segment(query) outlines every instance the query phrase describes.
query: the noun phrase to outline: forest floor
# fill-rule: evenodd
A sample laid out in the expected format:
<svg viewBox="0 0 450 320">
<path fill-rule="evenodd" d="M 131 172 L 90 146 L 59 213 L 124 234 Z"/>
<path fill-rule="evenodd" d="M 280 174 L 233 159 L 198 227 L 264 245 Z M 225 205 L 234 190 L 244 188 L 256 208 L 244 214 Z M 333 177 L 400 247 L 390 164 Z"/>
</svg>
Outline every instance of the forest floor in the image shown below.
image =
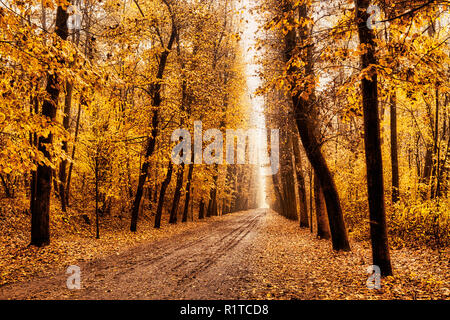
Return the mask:
<svg viewBox="0 0 450 320">
<path fill-rule="evenodd" d="M 73 239 L 62 244 L 60 240 L 45 249 L 19 248 L 20 256 L 11 256 L 6 260 L 5 254 L 0 253 L 0 271 L 3 275 L 3 285 L 0 284 L 0 299 L 332 299 L 450 299 L 449 251 L 437 253 L 429 248 L 392 250 L 391 254 L 395 275 L 382 280 L 381 290 L 369 290 L 366 284 L 368 277 L 366 272 L 371 260 L 370 248 L 366 242 L 352 242 L 352 252 L 338 253 L 332 251 L 330 242 L 316 239 L 308 230 L 300 230 L 296 222 L 290 221 L 269 210 L 261 209 L 212 218 L 207 221 L 166 226 L 160 231 L 143 231 L 143 237 L 137 244 L 110 234 L 100 240 Z M 68 290 L 66 286 L 67 275 L 65 271 L 69 265 L 80 265 L 82 286 L 81 290 Z M 51 252 L 61 252 L 61 246 L 66 246 L 66 254 L 56 255 Z M 27 261 L 32 265 L 18 267 Z M 24 274 L 23 278 L 16 279 L 19 274 Z"/>
</svg>

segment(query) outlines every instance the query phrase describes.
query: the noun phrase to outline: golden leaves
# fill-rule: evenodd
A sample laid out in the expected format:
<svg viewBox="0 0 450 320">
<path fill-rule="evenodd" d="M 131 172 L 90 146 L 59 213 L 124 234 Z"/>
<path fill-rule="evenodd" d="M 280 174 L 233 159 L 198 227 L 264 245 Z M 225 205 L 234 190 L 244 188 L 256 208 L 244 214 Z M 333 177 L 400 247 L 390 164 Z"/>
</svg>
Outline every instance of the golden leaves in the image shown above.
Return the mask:
<svg viewBox="0 0 450 320">
<path fill-rule="evenodd" d="M 70 3 L 69 0 L 55 0 L 57 6 L 61 6 L 65 11 L 69 5 L 70 7 Z"/>
<path fill-rule="evenodd" d="M 373 81 L 375 76 L 377 75 L 377 69 L 378 67 L 379 66 L 371 64 L 373 65 L 370 65 L 366 68 L 361 71 L 358 76 L 360 80 L 365 79 L 369 81 Z"/>
<path fill-rule="evenodd" d="M 53 10 L 55 9 L 54 2 L 53 0 L 42 0 L 42 5 L 45 9 L 46 8 Z"/>
</svg>

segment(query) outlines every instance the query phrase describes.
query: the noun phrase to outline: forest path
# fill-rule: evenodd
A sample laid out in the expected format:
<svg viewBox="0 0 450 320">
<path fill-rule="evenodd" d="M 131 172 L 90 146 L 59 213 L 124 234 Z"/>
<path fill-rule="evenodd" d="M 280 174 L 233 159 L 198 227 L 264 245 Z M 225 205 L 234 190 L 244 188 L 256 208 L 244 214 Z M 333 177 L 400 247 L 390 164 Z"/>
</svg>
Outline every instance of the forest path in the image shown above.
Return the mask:
<svg viewBox="0 0 450 320">
<path fill-rule="evenodd" d="M 52 278 L 36 278 L 29 281 L 0 287 L 0 299 L 119 299 L 123 300 L 132 299 L 238 299 L 241 292 L 252 287 L 252 266 L 253 258 L 250 251 L 256 244 L 255 239 L 267 217 L 267 210 L 254 210 L 238 213 L 224 219 L 213 221 L 199 228 L 187 231 L 169 238 L 139 246 L 119 254 L 80 264 L 82 289 L 78 290 L 68 290 L 66 284 L 68 276 L 63 270 Z"/>
</svg>

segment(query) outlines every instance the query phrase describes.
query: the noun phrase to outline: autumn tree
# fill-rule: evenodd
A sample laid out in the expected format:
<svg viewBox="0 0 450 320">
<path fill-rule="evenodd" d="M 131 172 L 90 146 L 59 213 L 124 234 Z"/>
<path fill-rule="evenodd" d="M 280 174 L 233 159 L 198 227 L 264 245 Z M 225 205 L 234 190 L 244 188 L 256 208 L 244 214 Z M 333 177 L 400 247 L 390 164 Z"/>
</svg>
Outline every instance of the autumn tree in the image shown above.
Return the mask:
<svg viewBox="0 0 450 320">
<path fill-rule="evenodd" d="M 302 26 L 299 30 L 299 37 L 294 27 L 293 8 L 290 1 L 280 1 L 281 9 L 284 14 L 284 18 L 279 19 L 278 25 L 285 28 L 284 45 L 284 61 L 286 64 L 286 75 L 291 88 L 292 103 L 293 103 L 296 121 L 302 142 L 309 160 L 320 180 L 326 203 L 328 212 L 333 245 L 334 250 L 350 250 L 344 219 L 338 193 L 330 170 L 323 155 L 318 141 L 316 136 L 317 132 L 316 125 L 311 118 L 314 85 L 313 64 L 311 54 L 312 45 L 309 36 L 309 29 L 303 25 L 307 25 L 307 4 L 301 4 L 298 8 L 302 21 Z M 297 64 L 298 59 L 303 62 L 306 81 L 302 81 L 304 86 L 300 88 L 296 81 L 301 74 Z M 300 50 L 300 56 L 297 56 L 297 50 Z"/>
<path fill-rule="evenodd" d="M 134 202 L 131 211 L 131 224 L 130 229 L 133 233 L 137 231 L 137 226 L 139 210 L 141 202 L 145 183 L 147 179 L 149 168 L 148 158 L 151 157 L 155 150 L 156 140 L 159 131 L 159 112 L 158 108 L 160 107 L 162 102 L 161 91 L 163 77 L 165 71 L 168 58 L 176 39 L 177 29 L 175 13 L 169 1 L 163 1 L 169 12 L 171 23 L 171 29 L 169 38 L 166 44 L 162 38 L 160 40 L 160 44 L 163 49 L 159 57 L 159 63 L 154 83 L 151 84 L 147 90 L 150 92 L 154 109 L 152 116 L 151 125 L 152 130 L 151 135 L 148 139 L 145 155 L 145 160 L 143 165 L 142 165 Z"/>
<path fill-rule="evenodd" d="M 31 234 L 31 244 L 39 247 L 50 244 L 50 227 L 49 223 L 50 203 L 52 184 L 53 170 L 49 163 L 45 164 L 38 164 L 33 195 L 34 197 L 31 202 L 31 213 L 32 217 Z M 55 72 L 48 75 L 46 90 L 48 94 L 48 98 L 44 100 L 42 107 L 42 115 L 46 117 L 51 121 L 55 121 L 59 95 L 62 84 Z M 55 32 L 62 40 L 66 40 L 68 36 L 67 20 L 68 16 L 66 9 L 62 6 L 58 6 L 56 17 L 56 27 Z M 43 153 L 46 158 L 50 161 L 51 157 L 49 148 L 53 141 L 53 137 L 52 133 L 48 133 L 47 137 L 39 136 L 38 143 L 38 150 Z"/>
<path fill-rule="evenodd" d="M 357 0 L 355 8 L 360 42 L 365 48 L 365 52 L 361 57 L 361 64 L 363 71 L 368 74 L 362 80 L 362 87 L 364 118 L 364 125 L 367 174 L 368 193 L 373 260 L 374 264 L 380 267 L 383 276 L 387 276 L 392 274 L 392 269 L 390 260 L 385 211 L 384 192 L 383 169 L 380 135 L 380 124 L 378 102 L 378 88 L 377 73 L 375 67 L 377 64 L 375 53 L 376 47 L 374 34 L 368 27 L 367 23 L 369 16 L 367 12 L 369 1 L 361 0 Z"/>
</svg>

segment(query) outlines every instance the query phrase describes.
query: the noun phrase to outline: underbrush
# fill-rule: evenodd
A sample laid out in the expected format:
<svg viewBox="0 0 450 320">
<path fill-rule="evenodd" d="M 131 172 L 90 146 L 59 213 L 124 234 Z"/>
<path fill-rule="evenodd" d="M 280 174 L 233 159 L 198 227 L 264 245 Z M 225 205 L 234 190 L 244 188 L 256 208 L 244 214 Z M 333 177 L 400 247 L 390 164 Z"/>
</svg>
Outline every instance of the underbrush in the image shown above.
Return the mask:
<svg viewBox="0 0 450 320">
<path fill-rule="evenodd" d="M 426 246 L 436 249 L 445 248 L 450 246 L 450 204 L 449 199 L 440 199 L 411 202 L 403 201 L 394 206 L 387 206 L 386 211 L 390 244 L 394 247 L 415 247 Z M 345 218 L 350 235 L 354 240 L 361 241 L 365 241 L 370 240 L 369 217 L 367 202 L 366 200 L 360 200 L 344 206 Z"/>
<path fill-rule="evenodd" d="M 450 246 L 450 204 L 448 199 L 435 199 L 426 201 L 414 203 L 413 204 L 402 202 L 392 208 L 389 214 L 389 228 L 392 244 L 398 246 L 428 246 L 434 248 L 444 248 Z"/>
</svg>

